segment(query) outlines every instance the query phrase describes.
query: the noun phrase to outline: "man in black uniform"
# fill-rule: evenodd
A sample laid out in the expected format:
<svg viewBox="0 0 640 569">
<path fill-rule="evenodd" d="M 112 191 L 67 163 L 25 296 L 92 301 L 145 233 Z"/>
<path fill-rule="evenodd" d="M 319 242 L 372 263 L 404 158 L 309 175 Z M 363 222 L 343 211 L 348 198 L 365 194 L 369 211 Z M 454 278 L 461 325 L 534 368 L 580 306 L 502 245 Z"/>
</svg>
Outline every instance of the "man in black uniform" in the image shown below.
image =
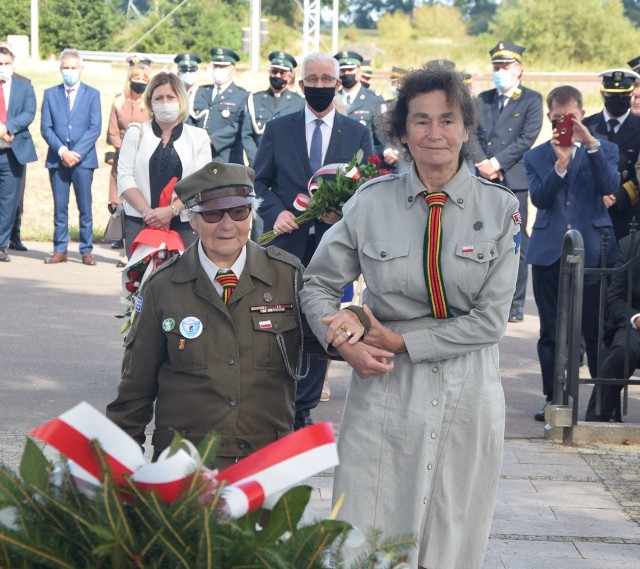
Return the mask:
<svg viewBox="0 0 640 569">
<path fill-rule="evenodd" d="M 528 272 L 528 267 L 525 261 L 529 239 L 527 231 L 528 209 L 528 189 L 523 160 L 523 154 L 532 147 L 541 130 L 543 117 L 542 95 L 525 87 L 520 82 L 522 74 L 522 55 L 526 48 L 501 40 L 490 52 L 495 88 L 479 94 L 480 122 L 478 133 L 480 159 L 475 165 L 480 176 L 505 186 L 515 194 L 519 201 L 522 227 L 520 249 L 520 262 L 515 292 L 509 317 L 510 322 L 522 322 Z"/>
<path fill-rule="evenodd" d="M 211 143 L 213 160 L 226 163 L 244 164 L 241 134 L 243 118 L 249 92 L 235 84 L 233 80 L 239 56 L 232 50 L 220 47 L 213 47 L 211 51 L 213 84 L 198 87 L 194 97 L 193 110 L 189 123 L 207 130 Z"/>
<path fill-rule="evenodd" d="M 271 119 L 304 109 L 305 102 L 302 97 L 288 88 L 289 82 L 293 75 L 293 70 L 298 66 L 294 57 L 288 53 L 281 51 L 274 51 L 269 56 L 270 63 L 269 78 L 270 87 L 266 90 L 249 95 L 242 125 L 242 141 L 250 166 L 253 164 L 258 146 L 267 122 Z"/>
<path fill-rule="evenodd" d="M 602 79 L 601 91 L 604 103 L 603 111 L 588 117 L 583 121 L 595 137 L 601 140 L 608 140 L 618 145 L 619 151 L 618 169 L 620 176 L 620 183 L 616 192 L 604 198 L 614 227 L 616 241 L 629 234 L 629 224 L 634 216 L 640 220 L 640 196 L 635 168 L 640 148 L 640 117 L 632 114 L 630 109 L 632 93 L 640 75 L 632 71 L 624 69 L 610 69 L 599 74 Z"/>
</svg>

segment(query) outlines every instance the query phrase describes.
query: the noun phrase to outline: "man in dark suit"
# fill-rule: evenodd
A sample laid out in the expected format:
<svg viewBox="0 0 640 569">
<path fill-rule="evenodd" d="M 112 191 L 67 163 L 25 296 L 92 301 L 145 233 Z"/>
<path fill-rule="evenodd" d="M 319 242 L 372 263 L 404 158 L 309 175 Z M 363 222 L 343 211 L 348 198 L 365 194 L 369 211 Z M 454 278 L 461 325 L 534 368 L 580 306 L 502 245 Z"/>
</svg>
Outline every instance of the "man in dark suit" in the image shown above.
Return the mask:
<svg viewBox="0 0 640 569">
<path fill-rule="evenodd" d="M 617 163 L 618 152 L 617 145 L 596 139 L 582 122 L 584 115 L 581 92 L 569 85 L 552 89 L 547 98 L 548 118 L 552 122 L 563 116 L 572 115 L 573 138 L 567 146 L 561 146 L 555 127 L 551 140 L 525 153 L 524 162 L 532 202 L 537 210 L 526 261 L 532 265 L 533 291 L 540 319 L 540 336 L 537 347 L 543 382 L 543 390 L 547 403 L 553 400 L 557 310 L 561 252 L 564 235 L 568 229 L 576 229 L 583 235 L 586 267 L 601 267 L 601 243 L 605 234 L 612 238 L 608 261 L 614 262 L 616 250 L 612 223 L 602 198 L 614 191 L 618 183 Z M 598 275 L 585 275 L 582 328 L 590 373 L 595 378 L 597 371 L 599 283 Z M 545 421 L 544 407 L 535 414 L 535 420 Z"/>
<path fill-rule="evenodd" d="M 613 274 L 608 291 L 606 309 L 608 320 L 608 328 L 605 334 L 605 350 L 601 373 L 602 378 L 616 379 L 629 378 L 640 365 L 640 236 L 636 233 L 635 236 L 629 235 L 618 241 L 619 249 L 615 267 L 619 268 L 635 258 L 635 263 L 632 268 L 631 307 L 626 306 L 629 281 L 627 272 L 617 272 Z M 623 385 L 601 386 L 601 405 L 600 414 L 596 413 L 596 388 L 593 389 L 586 413 L 585 421 L 622 422 L 622 416 L 620 395 Z M 629 361 L 625 370 L 625 348 L 628 334 L 629 340 Z"/>
<path fill-rule="evenodd" d="M 247 101 L 247 107 L 244 114 L 242 129 L 242 142 L 250 167 L 254 164 L 256 152 L 268 121 L 303 109 L 305 105 L 304 99 L 296 93 L 288 89 L 288 84 L 298 63 L 293 56 L 283 51 L 274 51 L 269 56 L 270 63 L 269 76 L 270 87 L 266 90 L 249 94 Z"/>
<path fill-rule="evenodd" d="M 300 86 L 306 97 L 306 107 L 302 110 L 268 122 L 255 159 L 255 189 L 258 197 L 264 199 L 259 211 L 266 231 L 273 229 L 279 234 L 272 243 L 297 256 L 306 267 L 314 252 L 318 243 L 328 228 L 340 219 L 335 213 L 300 226 L 295 223 L 296 212 L 294 203 L 298 194 L 307 194 L 307 182 L 323 164 L 349 162 L 361 149 L 365 158 L 373 154 L 371 135 L 366 127 L 336 112 L 333 100 L 340 86 L 338 62 L 327 53 L 312 53 L 302 61 Z M 312 355 L 311 368 L 306 378 L 299 381 L 297 386 L 295 428 L 311 423 L 310 411 L 319 403 L 327 363 Z"/>
<path fill-rule="evenodd" d="M 0 45 L 0 262 L 9 262 L 11 258 L 7 251 L 20 198 L 26 164 L 37 160 L 34 144 L 28 128 L 34 119 L 36 111 L 36 100 L 34 90 L 29 81 L 13 74 L 14 56 L 12 46 L 3 41 Z"/>
<path fill-rule="evenodd" d="M 612 193 L 604 198 L 613 222 L 616 241 L 629 234 L 629 224 L 634 216 L 640 220 L 640 192 L 635 168 L 640 150 L 640 118 L 630 112 L 631 98 L 636 82 L 640 80 L 640 75 L 631 70 L 621 69 L 612 69 L 598 74 L 602 79 L 601 91 L 604 103 L 604 110 L 585 119 L 584 123 L 598 139 L 611 141 L 618 146 L 619 152 L 618 171 L 620 175 L 619 185 Z"/>
<path fill-rule="evenodd" d="M 68 208 L 70 188 L 73 183 L 80 216 L 79 247 L 84 265 L 96 265 L 93 255 L 92 183 L 94 170 L 99 167 L 95 145 L 101 131 L 101 117 L 100 96 L 97 90 L 81 82 L 82 58 L 77 50 L 65 49 L 60 56 L 60 67 L 63 83 L 45 90 L 41 115 L 41 133 L 49 148 L 45 164 L 48 169 L 54 198 L 54 254 L 45 260 L 46 265 L 66 262 L 69 237 L 68 222 Z"/>
<path fill-rule="evenodd" d="M 520 251 L 520 261 L 517 282 L 509 318 L 509 322 L 518 322 L 523 320 L 523 310 L 526 292 L 528 269 L 525 259 L 527 253 L 529 238 L 527 231 L 528 213 L 528 188 L 523 162 L 523 154 L 532 147 L 540 132 L 543 118 L 542 99 L 540 94 L 523 86 L 520 81 L 522 74 L 522 55 L 526 48 L 502 40 L 490 52 L 496 88 L 479 93 L 480 121 L 478 132 L 480 160 L 475 164 L 479 175 L 509 188 L 519 200 L 522 225 Z"/>
<path fill-rule="evenodd" d="M 193 98 L 193 109 L 189 123 L 205 129 L 209 135 L 212 148 L 213 161 L 229 163 L 244 164 L 241 133 L 244 114 L 249 93 L 244 89 L 236 85 L 233 80 L 236 69 L 236 63 L 241 58 L 233 51 L 227 48 L 215 47 L 210 50 L 213 84 L 205 85 L 198 87 Z"/>
</svg>

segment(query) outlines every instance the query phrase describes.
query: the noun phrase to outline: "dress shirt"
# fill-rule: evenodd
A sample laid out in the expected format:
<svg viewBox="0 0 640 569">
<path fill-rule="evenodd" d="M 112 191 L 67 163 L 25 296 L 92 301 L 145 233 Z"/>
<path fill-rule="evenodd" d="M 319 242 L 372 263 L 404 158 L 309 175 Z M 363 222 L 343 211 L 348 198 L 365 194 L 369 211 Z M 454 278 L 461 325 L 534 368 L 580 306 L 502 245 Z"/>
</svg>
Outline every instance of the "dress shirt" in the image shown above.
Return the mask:
<svg viewBox="0 0 640 569">
<path fill-rule="evenodd" d="M 603 115 L 605 123 L 608 127 L 610 119 L 614 119 L 618 121 L 618 124 L 614 126 L 614 133 L 618 132 L 624 122 L 630 114 L 631 110 L 630 109 L 623 115 L 619 117 L 614 117 L 609 114 L 605 108 L 603 108 Z"/>
<path fill-rule="evenodd" d="M 329 144 L 335 117 L 336 111 L 334 107 L 326 116 L 322 117 L 323 124 L 321 125 L 322 139 L 322 165 L 324 162 Z M 316 128 L 316 124 L 314 121 L 319 118 L 306 105 L 305 110 L 305 121 L 307 150 L 307 154 L 310 155 L 311 143 L 313 132 Z"/>
<path fill-rule="evenodd" d="M 7 113 L 7 118 L 8 116 L 9 104 L 9 100 L 11 85 L 12 78 L 9 78 L 3 85 L 2 83 L 2 88 L 4 96 L 5 106 Z M 3 139 L 0 139 L 0 149 L 10 148 L 11 143 Z"/>
<path fill-rule="evenodd" d="M 201 265 L 218 293 L 222 297 L 223 291 L 223 287 L 216 279 L 217 274 L 221 271 L 226 271 L 231 270 L 239 280 L 245 266 L 247 256 L 246 247 L 246 243 L 243 247 L 238 258 L 232 266 L 228 268 L 222 267 L 218 267 L 206 254 L 200 240 L 198 243 L 198 254 Z"/>
<path fill-rule="evenodd" d="M 65 100 L 68 95 L 69 99 L 69 110 L 72 110 L 76 99 L 81 82 L 79 80 L 77 83 L 71 86 L 64 85 L 65 93 Z M 69 93 L 70 89 L 72 91 Z"/>
</svg>

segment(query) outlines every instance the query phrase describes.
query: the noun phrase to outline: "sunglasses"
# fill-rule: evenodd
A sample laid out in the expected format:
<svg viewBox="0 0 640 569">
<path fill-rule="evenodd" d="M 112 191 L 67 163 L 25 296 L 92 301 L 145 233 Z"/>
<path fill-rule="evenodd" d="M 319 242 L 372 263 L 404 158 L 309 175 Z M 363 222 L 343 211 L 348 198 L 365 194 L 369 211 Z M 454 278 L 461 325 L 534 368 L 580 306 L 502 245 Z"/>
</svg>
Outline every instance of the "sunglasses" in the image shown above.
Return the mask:
<svg viewBox="0 0 640 569">
<path fill-rule="evenodd" d="M 252 209 L 250 205 L 245 205 L 232 208 L 199 212 L 206 223 L 217 223 L 221 221 L 225 213 L 228 213 L 229 217 L 234 221 L 245 221 L 249 216 Z"/>
</svg>

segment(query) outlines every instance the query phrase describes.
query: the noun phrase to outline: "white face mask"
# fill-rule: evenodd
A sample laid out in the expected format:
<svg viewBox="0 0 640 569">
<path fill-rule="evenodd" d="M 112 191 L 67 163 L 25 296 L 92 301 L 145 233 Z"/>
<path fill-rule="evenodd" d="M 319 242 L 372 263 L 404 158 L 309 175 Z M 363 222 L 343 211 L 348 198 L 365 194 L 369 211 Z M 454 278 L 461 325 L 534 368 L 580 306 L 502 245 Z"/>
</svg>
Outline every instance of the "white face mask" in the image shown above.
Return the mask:
<svg viewBox="0 0 640 569">
<path fill-rule="evenodd" d="M 160 122 L 167 123 L 172 123 L 177 121 L 180 112 L 179 103 L 152 104 L 153 113 L 156 120 Z"/>
<path fill-rule="evenodd" d="M 185 72 L 179 74 L 179 77 L 184 85 L 187 87 L 194 85 L 197 79 L 198 73 L 196 72 Z"/>
<path fill-rule="evenodd" d="M 0 80 L 5 81 L 9 81 L 13 74 L 13 69 L 12 65 L 0 65 Z"/>
<path fill-rule="evenodd" d="M 227 68 L 215 67 L 212 70 L 212 79 L 216 85 L 221 85 L 227 82 L 229 78 L 229 71 Z"/>
</svg>

